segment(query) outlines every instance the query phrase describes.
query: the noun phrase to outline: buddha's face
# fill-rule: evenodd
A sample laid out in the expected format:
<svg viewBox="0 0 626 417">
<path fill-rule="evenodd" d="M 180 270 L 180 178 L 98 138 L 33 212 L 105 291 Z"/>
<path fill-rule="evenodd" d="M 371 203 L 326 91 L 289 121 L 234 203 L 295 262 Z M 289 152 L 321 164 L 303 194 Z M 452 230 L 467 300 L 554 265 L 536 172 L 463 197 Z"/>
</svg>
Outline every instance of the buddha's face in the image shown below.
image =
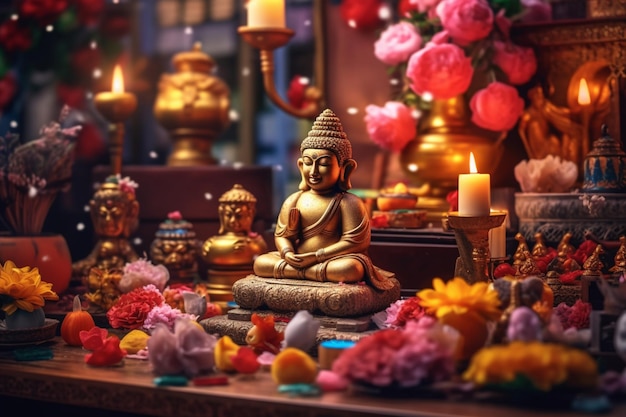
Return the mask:
<svg viewBox="0 0 626 417">
<path fill-rule="evenodd" d="M 332 189 L 336 186 L 341 172 L 341 168 L 336 156 L 332 151 L 323 149 L 304 149 L 302 156 L 298 161 L 298 165 L 301 171 L 303 178 L 308 186 L 313 190 L 320 192 Z"/>
<path fill-rule="evenodd" d="M 252 210 L 248 204 L 234 203 L 226 203 L 220 205 L 219 210 L 221 217 L 222 226 L 224 231 L 236 233 L 243 232 L 248 232 L 251 230 L 254 214 Z"/>
<path fill-rule="evenodd" d="M 95 204 L 95 217 L 94 226 L 97 233 L 102 236 L 109 237 L 116 237 L 121 236 L 124 232 L 124 228 L 127 215 L 127 209 L 121 200 L 109 199 L 107 198 Z"/>
</svg>

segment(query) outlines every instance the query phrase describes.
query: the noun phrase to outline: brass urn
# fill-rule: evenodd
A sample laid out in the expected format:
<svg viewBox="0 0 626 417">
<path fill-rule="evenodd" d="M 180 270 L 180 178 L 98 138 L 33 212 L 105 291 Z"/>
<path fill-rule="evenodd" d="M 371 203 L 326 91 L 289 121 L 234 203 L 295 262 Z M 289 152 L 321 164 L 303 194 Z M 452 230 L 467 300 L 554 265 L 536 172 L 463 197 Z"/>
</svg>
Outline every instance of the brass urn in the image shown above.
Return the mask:
<svg viewBox="0 0 626 417">
<path fill-rule="evenodd" d="M 470 152 L 474 153 L 479 172 L 490 173 L 496 168 L 504 150 L 502 143 L 506 132 L 495 132 L 482 129 L 471 123 L 467 104 L 462 95 L 446 100 L 434 100 L 428 114 L 421 120 L 417 137 L 404 148 L 400 155 L 400 161 L 403 168 L 408 177 L 416 182 L 419 187 L 428 185 L 428 192 L 430 197 L 444 198 L 448 192 L 458 188 L 458 174 L 469 172 L 469 158 Z"/>
<path fill-rule="evenodd" d="M 162 74 L 158 86 L 158 94 L 154 107 L 154 115 L 159 122 L 169 133 L 174 145 L 167 161 L 168 166 L 184 166 L 211 165 L 217 163 L 212 154 L 212 145 L 217 136 L 229 126 L 230 89 L 222 80 L 212 74 L 215 64 L 214 60 L 208 55 L 201 51 L 201 43 L 195 43 L 191 51 L 182 52 L 175 55 L 172 62 L 176 72 L 172 74 Z"/>
</svg>

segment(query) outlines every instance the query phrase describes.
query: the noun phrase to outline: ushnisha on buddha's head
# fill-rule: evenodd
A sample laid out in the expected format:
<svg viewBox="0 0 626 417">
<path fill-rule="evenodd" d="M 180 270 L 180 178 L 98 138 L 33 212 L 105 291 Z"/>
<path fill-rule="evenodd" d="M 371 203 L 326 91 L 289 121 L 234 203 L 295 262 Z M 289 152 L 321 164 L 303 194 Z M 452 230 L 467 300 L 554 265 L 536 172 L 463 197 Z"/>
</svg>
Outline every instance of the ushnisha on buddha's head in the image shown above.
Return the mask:
<svg viewBox="0 0 626 417">
<path fill-rule="evenodd" d="M 311 190 L 322 191 L 326 190 L 345 191 L 351 189 L 350 177 L 358 165 L 352 157 L 352 147 L 339 119 L 332 110 L 326 108 L 316 119 L 306 138 L 302 142 L 300 147 L 301 155 L 297 162 L 298 167 L 301 174 L 300 190 Z M 319 174 L 323 171 L 323 176 Z"/>
</svg>

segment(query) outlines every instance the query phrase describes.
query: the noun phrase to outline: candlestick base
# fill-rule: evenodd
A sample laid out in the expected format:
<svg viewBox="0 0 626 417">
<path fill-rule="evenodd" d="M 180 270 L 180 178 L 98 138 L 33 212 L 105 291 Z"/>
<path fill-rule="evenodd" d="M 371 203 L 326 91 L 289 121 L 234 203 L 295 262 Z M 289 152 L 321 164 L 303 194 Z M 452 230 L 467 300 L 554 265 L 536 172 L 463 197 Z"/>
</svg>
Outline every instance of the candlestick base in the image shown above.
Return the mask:
<svg viewBox="0 0 626 417">
<path fill-rule="evenodd" d="M 490 272 L 488 267 L 490 259 L 489 250 L 489 238 L 488 234 L 490 229 L 500 226 L 504 221 L 506 217 L 506 211 L 498 211 L 494 210 L 488 216 L 462 216 L 457 212 L 453 212 L 447 213 L 447 226 L 454 231 L 460 257 L 455 268 L 455 274 L 462 277 L 471 283 L 480 282 L 489 282 Z"/>
<path fill-rule="evenodd" d="M 238 28 L 238 32 L 245 42 L 257 49 L 264 50 L 273 50 L 286 45 L 293 36 L 295 32 L 293 30 L 286 28 L 266 28 L 242 26 Z"/>
</svg>

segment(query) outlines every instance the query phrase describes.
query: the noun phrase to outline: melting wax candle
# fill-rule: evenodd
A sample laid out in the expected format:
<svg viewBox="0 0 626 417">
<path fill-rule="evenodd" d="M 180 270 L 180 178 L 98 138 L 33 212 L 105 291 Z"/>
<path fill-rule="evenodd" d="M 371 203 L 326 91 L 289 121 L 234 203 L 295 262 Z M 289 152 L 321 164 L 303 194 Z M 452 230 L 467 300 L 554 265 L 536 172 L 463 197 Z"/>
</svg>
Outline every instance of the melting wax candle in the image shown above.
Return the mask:
<svg viewBox="0 0 626 417">
<path fill-rule="evenodd" d="M 460 216 L 488 216 L 490 213 L 491 200 L 490 195 L 490 175 L 478 173 L 473 153 L 470 153 L 470 174 L 460 174 L 458 180 L 458 211 Z"/>
</svg>

